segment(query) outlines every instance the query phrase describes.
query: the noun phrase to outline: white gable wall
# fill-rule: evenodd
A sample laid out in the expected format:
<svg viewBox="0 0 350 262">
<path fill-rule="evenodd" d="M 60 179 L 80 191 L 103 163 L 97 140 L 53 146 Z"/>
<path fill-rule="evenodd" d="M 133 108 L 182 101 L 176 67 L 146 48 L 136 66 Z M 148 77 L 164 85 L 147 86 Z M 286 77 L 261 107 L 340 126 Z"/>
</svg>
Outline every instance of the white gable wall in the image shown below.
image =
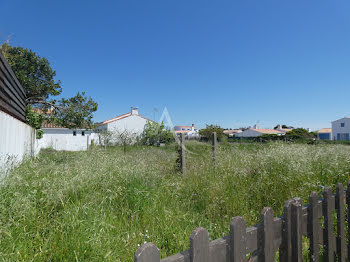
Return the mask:
<svg viewBox="0 0 350 262">
<path fill-rule="evenodd" d="M 143 132 L 145 124 L 150 120 L 148 120 L 138 115 L 132 115 L 121 119 L 107 124 L 107 131 L 116 132 L 122 132 L 126 130 L 130 133 L 134 133 L 135 137 L 139 135 Z"/>
<path fill-rule="evenodd" d="M 332 122 L 332 140 L 338 140 L 339 136 L 338 135 L 339 133 L 341 138 L 350 137 L 350 118 L 343 118 Z M 344 123 L 344 127 L 341 126 L 341 123 Z M 339 139 L 342 140 L 346 140 L 344 139 Z"/>
</svg>

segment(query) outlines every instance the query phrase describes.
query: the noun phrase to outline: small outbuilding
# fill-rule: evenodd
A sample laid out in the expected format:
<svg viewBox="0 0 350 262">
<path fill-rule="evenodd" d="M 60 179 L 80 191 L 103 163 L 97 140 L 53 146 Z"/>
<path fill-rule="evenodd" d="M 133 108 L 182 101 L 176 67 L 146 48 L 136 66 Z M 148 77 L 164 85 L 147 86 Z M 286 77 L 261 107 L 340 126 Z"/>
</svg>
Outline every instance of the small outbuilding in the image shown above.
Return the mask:
<svg viewBox="0 0 350 262">
<path fill-rule="evenodd" d="M 317 135 L 318 139 L 323 140 L 332 140 L 332 128 L 323 128 L 318 131 L 317 130 Z"/>
<path fill-rule="evenodd" d="M 38 146 L 41 148 L 51 148 L 56 150 L 69 151 L 82 151 L 87 150 L 91 142 L 91 130 L 83 129 L 70 129 L 61 127 L 51 123 L 43 123 L 42 129 L 44 133 L 42 138 L 38 140 Z"/>
</svg>

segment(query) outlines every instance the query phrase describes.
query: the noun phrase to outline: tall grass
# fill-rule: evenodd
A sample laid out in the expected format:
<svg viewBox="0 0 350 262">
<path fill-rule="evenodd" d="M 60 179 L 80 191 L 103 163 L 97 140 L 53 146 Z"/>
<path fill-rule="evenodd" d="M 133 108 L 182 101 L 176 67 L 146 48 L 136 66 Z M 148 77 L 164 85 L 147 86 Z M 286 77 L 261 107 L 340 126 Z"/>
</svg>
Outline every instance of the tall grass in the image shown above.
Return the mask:
<svg viewBox="0 0 350 262">
<path fill-rule="evenodd" d="M 0 257 L 7 261 L 133 261 L 133 256 L 138 247 L 145 242 L 154 242 L 161 250 L 162 258 L 189 248 L 189 237 L 193 229 L 200 226 L 207 228 L 212 239 L 228 234 L 231 218 L 238 215 L 243 216 L 249 226 L 258 223 L 261 209 L 265 206 L 272 206 L 276 215 L 281 214 L 284 201 L 292 197 L 300 197 L 306 201 L 311 190 L 321 191 L 321 186 L 327 185 L 332 186 L 338 182 L 346 183 L 350 173 L 350 147 L 343 145 L 290 145 L 282 143 L 260 144 L 223 144 L 219 147 L 216 169 L 212 164 L 210 144 L 191 142 L 186 145 L 191 153 L 187 154 L 187 177 L 175 171 L 176 154 L 175 145 L 171 145 L 164 148 L 142 147 L 132 147 L 124 154 L 121 148 L 110 148 L 106 154 L 103 149 L 95 148 L 87 152 L 57 152 L 50 150 L 42 151 L 38 158 L 24 163 L 13 171 L 5 180 L 0 190 Z"/>
</svg>

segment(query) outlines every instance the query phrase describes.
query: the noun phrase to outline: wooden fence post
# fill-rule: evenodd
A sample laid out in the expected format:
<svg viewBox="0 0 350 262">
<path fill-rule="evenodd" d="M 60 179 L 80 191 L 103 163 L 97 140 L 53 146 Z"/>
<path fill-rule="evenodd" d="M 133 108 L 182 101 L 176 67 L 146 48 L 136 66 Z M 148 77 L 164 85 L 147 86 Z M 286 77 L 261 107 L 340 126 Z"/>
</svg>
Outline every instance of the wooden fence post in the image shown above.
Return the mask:
<svg viewBox="0 0 350 262">
<path fill-rule="evenodd" d="M 310 240 L 310 251 L 309 253 L 310 261 L 314 262 L 319 261 L 319 248 L 320 250 L 319 244 L 321 229 L 321 227 L 319 221 L 320 213 L 320 209 L 318 203 L 319 199 L 318 195 L 314 190 L 310 195 L 309 199 L 308 216 L 308 236 Z"/>
<path fill-rule="evenodd" d="M 247 240 L 246 233 L 246 228 L 244 219 L 241 217 L 234 217 L 232 220 L 230 227 L 230 233 L 231 257 L 230 262 L 241 262 L 246 261 L 246 238 Z"/>
<path fill-rule="evenodd" d="M 347 208 L 348 208 L 347 212 L 348 222 L 348 236 L 350 239 L 350 225 L 349 227 L 350 219 L 350 180 L 348 180 L 346 195 Z M 348 243 L 348 258 L 350 258 L 350 240 Z"/>
<path fill-rule="evenodd" d="M 282 243 L 280 248 L 280 252 L 279 261 L 284 262 L 291 262 L 292 260 L 292 252 L 291 229 L 292 231 L 291 224 L 291 207 L 294 200 L 287 200 L 284 205 L 284 210 L 282 224 Z"/>
<path fill-rule="evenodd" d="M 323 237 L 325 249 L 325 257 L 326 261 L 331 262 L 335 261 L 334 260 L 335 252 L 335 240 L 333 230 L 333 215 L 332 213 L 334 205 L 334 200 L 332 204 L 332 192 L 331 188 L 327 187 L 325 187 L 324 192 L 323 208 L 324 220 L 324 235 Z"/>
<path fill-rule="evenodd" d="M 301 215 L 302 208 L 301 201 L 294 201 L 291 207 L 291 214 L 292 226 L 291 230 L 292 250 L 292 261 L 302 261 L 302 213 Z"/>
<path fill-rule="evenodd" d="M 345 230 L 345 225 L 344 198 L 344 189 L 343 184 L 339 183 L 336 187 L 336 202 L 337 216 L 337 246 L 336 251 L 337 249 L 338 260 L 341 262 L 345 262 L 347 258 L 347 253 Z"/>
<path fill-rule="evenodd" d="M 216 159 L 217 143 L 217 133 L 215 132 L 213 132 L 213 138 L 212 145 L 213 157 L 213 161 L 215 167 L 216 164 Z"/>
<path fill-rule="evenodd" d="M 190 262 L 209 262 L 209 234 L 207 230 L 203 228 L 198 228 L 193 231 L 193 232 L 190 237 Z"/>
<path fill-rule="evenodd" d="M 139 248 L 136 253 L 134 259 L 135 262 L 160 262 L 160 252 L 158 248 L 152 243 L 146 243 Z"/>
<path fill-rule="evenodd" d="M 180 142 L 180 155 L 181 171 L 184 176 L 186 175 L 186 166 L 185 149 L 185 137 L 184 133 L 181 133 Z"/>
<path fill-rule="evenodd" d="M 258 261 L 267 262 L 273 262 L 274 260 L 274 254 L 273 245 L 274 233 L 273 220 L 274 220 L 272 208 L 268 207 L 264 207 L 261 213 L 261 231 L 260 236 L 261 250 L 261 254 L 259 254 L 260 258 Z"/>
</svg>

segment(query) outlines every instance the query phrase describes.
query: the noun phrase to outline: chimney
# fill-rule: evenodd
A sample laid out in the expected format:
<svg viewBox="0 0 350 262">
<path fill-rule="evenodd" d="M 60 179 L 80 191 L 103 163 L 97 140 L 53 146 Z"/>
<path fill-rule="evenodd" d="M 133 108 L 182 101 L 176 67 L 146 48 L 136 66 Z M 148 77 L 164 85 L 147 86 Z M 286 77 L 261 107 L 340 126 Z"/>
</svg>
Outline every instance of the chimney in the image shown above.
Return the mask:
<svg viewBox="0 0 350 262">
<path fill-rule="evenodd" d="M 194 124 L 192 124 L 191 131 L 194 131 Z"/>
<path fill-rule="evenodd" d="M 136 107 L 131 107 L 131 115 L 138 115 L 138 108 Z"/>
<path fill-rule="evenodd" d="M 277 126 L 277 130 L 282 130 L 282 126 L 280 124 Z"/>
<path fill-rule="evenodd" d="M 256 123 L 253 127 L 253 129 L 258 129 L 258 127 Z"/>
</svg>

